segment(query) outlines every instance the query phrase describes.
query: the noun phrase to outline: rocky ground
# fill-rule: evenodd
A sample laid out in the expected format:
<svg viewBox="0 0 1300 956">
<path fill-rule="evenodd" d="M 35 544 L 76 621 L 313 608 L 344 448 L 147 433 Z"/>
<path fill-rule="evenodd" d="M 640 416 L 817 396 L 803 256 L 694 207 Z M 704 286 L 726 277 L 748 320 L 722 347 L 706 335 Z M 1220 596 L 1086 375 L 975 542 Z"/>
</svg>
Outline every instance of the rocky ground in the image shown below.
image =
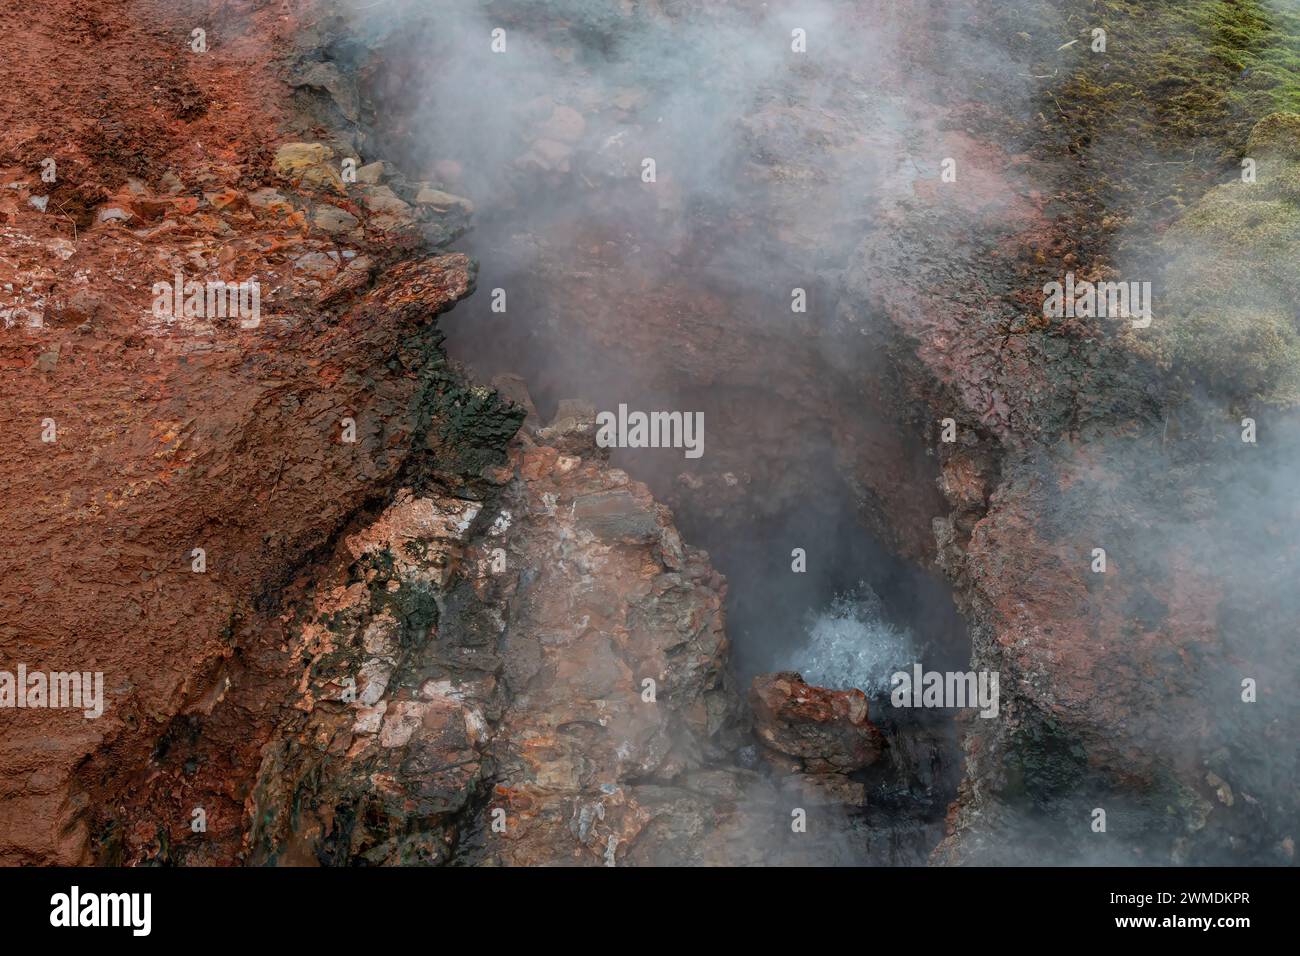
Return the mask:
<svg viewBox="0 0 1300 956">
<path fill-rule="evenodd" d="M 301 566 L 422 456 L 474 473 L 515 429 L 514 413 L 447 372 L 430 320 L 473 289 L 473 266 L 465 257 L 415 252 L 381 221 L 361 228 L 335 184 L 302 176 L 293 150 L 279 156 L 269 135 L 285 138 L 287 92 L 273 63 L 290 21 L 275 4 L 224 5 L 206 13 L 216 57 L 189 49 L 191 13 L 159 4 L 49 6 L 4 39 L 6 83 L 27 90 L 37 69 L 54 71 L 32 96 L 6 102 L 4 219 L 4 408 L 14 438 L 4 462 L 7 483 L 29 493 L 5 496 L 3 527 L 23 548 L 4 551 L 3 635 L 6 660 L 103 672 L 112 706 L 97 723 L 54 710 L 20 712 L 0 746 L 4 783 L 0 852 L 8 862 L 85 861 L 105 847 L 168 831 L 168 821 L 125 819 L 120 801 L 157 776 L 154 761 L 189 724 L 203 723 L 221 762 L 241 760 L 206 720 L 230 686 L 284 678 L 284 663 L 265 664 L 260 651 L 276 647 L 275 606 Z M 236 280 L 259 276 L 267 296 L 259 327 L 155 316 L 151 284 L 177 272 Z M 238 826 L 242 796 L 210 807 L 218 826 Z M 255 715 L 243 713 L 225 741 L 246 739 Z M 45 158 L 56 160 L 52 183 L 40 178 Z M 345 239 L 333 227 L 343 216 L 354 225 Z M 355 441 L 344 441 L 345 418 L 355 422 Z"/>
<path fill-rule="evenodd" d="M 794 335 L 753 324 L 771 302 L 726 284 L 727 262 L 708 262 L 709 218 L 644 255 L 578 221 L 542 234 L 509 229 L 516 197 L 471 195 L 464 168 L 407 146 L 420 117 L 393 107 L 415 70 L 401 54 L 419 36 L 325 0 L 59 3 L 26 12 L 0 39 L 6 99 L 0 141 L 0 379 L 12 452 L 0 464 L 11 492 L 0 507 L 3 661 L 105 672 L 108 707 L 99 721 L 56 710 L 5 711 L 0 747 L 0 862 L 20 863 L 639 865 L 668 863 L 1291 862 L 1294 854 L 1296 555 L 1290 367 L 1245 332 L 1197 352 L 1200 297 L 1148 336 L 1098 319 L 1044 320 L 1039 289 L 1068 269 L 1097 277 L 1158 262 L 1185 295 L 1209 242 L 1260 262 L 1296 236 L 1292 76 L 1288 19 L 1198 20 L 1209 4 L 1102 9 L 1114 38 L 1174 34 L 1184 55 L 1214 64 L 1173 84 L 1155 68 L 1139 79 L 1059 45 L 1085 32 L 1069 3 L 913 4 L 886 19 L 900 41 L 888 70 L 868 81 L 913 109 L 903 126 L 850 97 L 865 80 L 837 62 L 822 79 L 846 98 L 762 105 L 743 119 L 758 156 L 747 180 L 764 249 L 808 275 L 824 304 Z M 766 674 L 738 687 L 725 612 L 728 584 L 661 501 L 717 536 L 747 508 L 770 516 L 833 485 L 852 488 L 855 516 L 903 564 L 945 575 L 970 632 L 972 666 L 1001 672 L 1001 719 L 899 719 L 859 693 L 810 687 L 795 673 Z M 589 357 L 625 351 L 654 371 L 644 387 L 700 396 L 723 437 L 699 473 L 637 473 L 594 446 L 593 407 L 606 383 L 569 391 Z M 531 292 L 575 354 L 535 377 L 518 341 L 495 344 L 526 376 L 479 384 L 447 359 L 438 317 L 474 292 L 478 266 L 456 244 L 481 219 L 471 247 L 487 269 L 508 238 L 536 257 Z M 520 153 L 519 179 L 605 206 L 609 182 L 584 165 L 584 136 L 638 120 L 637 90 L 530 105 L 537 128 Z M 158 318 L 151 286 L 176 274 L 262 281 L 261 323 Z M 860 164 L 858 156 L 962 156 L 962 190 Z M 806 217 L 819 178 L 870 183 L 865 204 Z M 1263 161 L 1256 209 L 1226 191 L 1240 154 Z M 1245 460 L 1237 420 L 1249 413 L 1269 438 Z M 687 189 L 655 198 L 659 223 L 681 220 Z M 1106 142 L 1099 114 L 1129 123 L 1122 144 Z M 1150 161 L 1194 155 L 1153 184 Z M 1249 282 L 1229 261 L 1212 294 Z M 565 402 L 545 422 L 528 391 Z M 1004 63 L 1046 80 L 1021 90 Z M 1274 316 L 1295 300 L 1279 293 L 1258 308 Z M 1215 127 L 1187 123 L 1181 109 L 1203 109 Z M 1258 680 L 1258 702 L 1241 701 L 1241 679 Z M 1107 834 L 1089 828 L 1094 808 L 1108 810 Z M 1097 546 L 1109 552 L 1105 575 L 1089 569 Z M 950 417 L 959 440 L 941 442 L 938 421 Z M 482 290 L 456 311 L 481 316 Z"/>
</svg>

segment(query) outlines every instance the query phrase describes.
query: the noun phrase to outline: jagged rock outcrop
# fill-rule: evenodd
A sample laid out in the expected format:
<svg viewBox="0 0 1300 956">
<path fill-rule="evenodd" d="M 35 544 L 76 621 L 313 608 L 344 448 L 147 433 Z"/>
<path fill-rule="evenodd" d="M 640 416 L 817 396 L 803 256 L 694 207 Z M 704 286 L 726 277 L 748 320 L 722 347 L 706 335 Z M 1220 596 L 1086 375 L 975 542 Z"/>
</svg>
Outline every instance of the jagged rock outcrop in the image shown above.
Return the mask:
<svg viewBox="0 0 1300 956">
<path fill-rule="evenodd" d="M 859 690 L 837 691 L 808 686 L 800 675 L 792 672 L 755 677 L 749 692 L 756 734 L 768 747 L 798 759 L 809 773 L 846 773 L 862 769 L 878 760 L 883 746 L 883 737 L 868 719 L 868 700 Z"/>
<path fill-rule="evenodd" d="M 193 61 L 193 97 L 175 105 L 188 136 L 221 140 L 240 161 L 221 161 L 192 150 L 186 136 L 148 139 L 141 125 L 116 129 L 113 151 L 70 156 L 47 137 L 9 143 L 1 208 L 11 248 L 3 341 L 7 411 L 24 442 L 23 471 L 32 496 L 7 499 L 3 528 L 26 541 L 21 557 L 7 549 L 4 646 L 7 659 L 106 672 L 108 701 L 101 721 L 52 710 L 18 713 L 0 748 L 0 858 L 7 862 L 194 863 L 269 862 L 652 862 L 843 858 L 857 849 L 832 839 L 863 800 L 861 785 L 843 782 L 834 794 L 804 775 L 773 778 L 745 766 L 743 706 L 728 687 L 721 579 L 680 537 L 646 489 L 592 453 L 590 409 L 567 405 L 550 427 L 522 436 L 497 470 L 524 411 L 465 381 L 444 359 L 432 319 L 474 289 L 474 266 L 468 257 L 429 250 L 460 232 L 471 204 L 430 183 L 408 182 L 393 163 L 366 163 L 351 183 L 336 165 L 351 147 L 345 128 L 320 136 L 294 116 L 270 63 L 300 21 L 278 21 L 256 4 L 229 4 L 219 22 L 257 37 L 232 56 Z M 182 279 L 260 280 L 262 313 L 246 326 L 198 310 L 160 315 L 152 285 Z M 181 55 L 123 23 L 83 14 L 112 41 L 95 48 L 109 57 L 146 48 L 173 65 Z M 324 67 L 293 72 L 297 91 L 344 100 L 343 119 L 355 119 L 343 75 Z M 35 174 L 46 151 L 58 156 L 60 173 L 50 189 Z M 64 114 L 80 109 L 89 67 L 77 57 L 78 80 Z M 814 822 L 807 839 L 789 827 L 793 803 Z M 226 98 L 256 104 L 238 115 L 205 107 Z M 555 110 L 555 136 L 573 138 L 573 116 Z M 133 166 L 124 152 L 149 139 L 149 161 Z M 122 117 L 134 121 L 145 104 L 127 96 Z M 55 422 L 57 439 L 40 442 L 45 418 Z"/>
<path fill-rule="evenodd" d="M 854 847 L 833 848 L 850 822 L 843 809 L 865 801 L 862 784 L 799 774 L 773 778 L 735 763 L 747 738 L 739 699 L 730 686 L 721 610 L 724 585 L 703 554 L 682 544 L 666 510 L 595 449 L 593 418 L 571 403 L 545 428 L 529 427 L 513 444 L 490 508 L 435 489 L 403 492 L 374 522 L 343 539 L 330 572 L 320 581 L 290 644 L 290 656 L 305 663 L 295 705 L 303 714 L 286 721 L 267 750 L 249 804 L 249 861 L 286 864 L 371 863 L 600 864 L 845 859 Z M 879 752 L 861 697 L 806 689 L 837 713 L 820 746 L 805 750 L 811 769 L 857 769 Z M 818 834 L 801 842 L 789 823 L 794 807 L 820 816 Z"/>
</svg>

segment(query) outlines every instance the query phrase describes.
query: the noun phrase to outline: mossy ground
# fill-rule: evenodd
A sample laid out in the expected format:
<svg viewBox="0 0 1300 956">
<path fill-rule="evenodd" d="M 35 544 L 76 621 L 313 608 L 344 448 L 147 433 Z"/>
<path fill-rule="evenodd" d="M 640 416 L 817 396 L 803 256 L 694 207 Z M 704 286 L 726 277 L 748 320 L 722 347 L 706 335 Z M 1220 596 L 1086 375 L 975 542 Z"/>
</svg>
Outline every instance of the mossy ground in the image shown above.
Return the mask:
<svg viewBox="0 0 1300 956">
<path fill-rule="evenodd" d="M 1240 161 L 1252 130 L 1260 119 L 1275 112 L 1300 112 L 1300 8 L 1267 0 L 1044 0 L 1029 4 L 1017 18 L 1030 31 L 1019 34 L 1032 59 L 1031 74 L 1045 78 L 1041 132 L 1046 148 L 1064 148 L 1080 157 L 1084 192 L 1119 224 L 1156 228 L 1177 216 Z M 1105 29 L 1106 52 L 1093 52 L 1093 29 Z"/>
<path fill-rule="evenodd" d="M 1300 10 L 1253 0 L 1107 0 L 1094 4 L 1110 40 L 1109 50 L 1119 55 L 1110 65 L 1109 76 L 1098 69 L 1079 70 L 1064 90 L 1076 104 L 1097 106 L 1110 114 L 1156 125 L 1161 135 L 1187 141 L 1215 138 L 1226 145 L 1242 144 L 1254 123 L 1269 113 L 1300 109 Z"/>
<path fill-rule="evenodd" d="M 1116 271 L 1124 281 L 1151 281 L 1155 286 L 1156 321 L 1149 335 L 1132 337 L 1138 353 L 1172 369 L 1170 399 L 1206 391 L 1240 406 L 1258 400 L 1280 404 L 1300 403 L 1300 334 L 1297 329 L 1295 261 L 1300 231 L 1300 153 L 1294 152 L 1300 130 L 1300 4 L 1276 0 L 1033 0 L 1004 8 L 993 16 L 996 30 L 1005 30 L 1031 76 L 1043 84 L 1039 116 L 1024 129 L 1030 149 L 1047 158 L 1067 152 L 1079 160 L 1059 191 L 1071 213 L 1077 264 Z M 1241 162 L 1246 156 L 1260 160 L 1259 180 L 1253 187 L 1241 183 Z M 1105 30 L 1105 53 L 1093 49 L 1096 28 Z"/>
<path fill-rule="evenodd" d="M 1245 408 L 1254 400 L 1285 406 L 1300 404 L 1300 329 L 1296 328 L 1300 298 L 1300 144 L 1290 156 L 1276 152 L 1259 156 L 1256 182 L 1235 181 L 1215 187 L 1163 236 L 1160 249 L 1171 257 L 1165 273 L 1164 303 L 1156 340 L 1161 357 L 1197 376 L 1210 390 Z M 1299 121 L 1300 114 L 1279 114 Z"/>
</svg>

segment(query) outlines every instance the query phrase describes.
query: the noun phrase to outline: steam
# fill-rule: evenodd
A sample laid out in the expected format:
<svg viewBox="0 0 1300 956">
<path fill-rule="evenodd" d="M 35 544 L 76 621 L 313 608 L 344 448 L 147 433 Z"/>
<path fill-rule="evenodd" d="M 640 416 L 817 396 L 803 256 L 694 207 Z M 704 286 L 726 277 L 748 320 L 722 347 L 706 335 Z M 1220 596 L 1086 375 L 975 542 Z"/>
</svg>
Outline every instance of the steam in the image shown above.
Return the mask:
<svg viewBox="0 0 1300 956">
<path fill-rule="evenodd" d="M 674 507 L 687 538 L 707 546 L 739 595 L 743 578 L 788 577 L 791 547 L 815 547 L 814 584 L 794 612 L 745 627 L 743 657 L 751 663 L 802 643 L 801 615 L 862 579 L 880 587 L 892 568 L 882 549 L 864 564 L 835 570 L 832 555 L 853 550 L 836 539 L 865 537 L 852 494 L 836 478 L 839 449 L 870 446 L 894 424 L 853 412 L 858 380 L 873 373 L 871 349 L 862 333 L 874 322 L 857 299 L 840 309 L 845 269 L 859 270 L 857 244 L 882 207 L 910 196 L 918 179 L 938 176 L 941 155 L 934 153 L 938 77 L 930 77 L 906 52 L 906 26 L 884 6 L 809 0 L 792 4 L 547 2 L 355 3 L 353 32 L 382 53 L 368 72 L 366 99 L 375 105 L 373 155 L 475 202 L 475 224 L 463 247 L 480 261 L 480 291 L 444 321 L 448 350 L 485 382 L 504 372 L 523 376 L 544 419 L 566 397 L 591 401 L 599 411 L 633 410 L 703 415 L 703 458 L 684 461 L 679 450 L 619 449 L 613 459 Z M 835 519 L 795 528 L 772 558 L 723 547 L 718 538 L 747 536 L 754 522 L 802 509 L 810 498 Z M 986 65 L 977 42 L 963 50 L 969 61 Z M 498 288 L 507 302 L 504 313 L 490 307 Z M 807 309 L 792 308 L 796 288 Z"/>
<path fill-rule="evenodd" d="M 673 506 L 683 538 L 705 548 L 729 582 L 728 630 L 741 683 L 757 672 L 793 668 L 815 682 L 879 692 L 891 673 L 916 661 L 912 635 L 892 621 L 913 619 L 963 667 L 970 655 L 966 634 L 937 578 L 899 561 L 862 526 L 859 494 L 842 479 L 858 449 L 899 442 L 894 426 L 860 410 L 860 381 L 876 367 L 866 332 L 876 320 L 843 275 L 860 267 L 858 245 L 883 208 L 910 197 L 919 179 L 938 178 L 936 79 L 906 51 L 910 23 L 886 4 L 564 0 L 469 3 L 358 3 L 352 33 L 375 51 L 364 97 L 375 109 L 370 155 L 475 203 L 474 229 L 462 246 L 480 261 L 479 291 L 442 322 L 449 352 L 484 382 L 504 373 L 523 377 L 544 420 L 568 397 L 590 401 L 598 411 L 633 410 L 702 415 L 704 456 L 694 460 L 676 449 L 620 448 L 612 460 Z M 933 462 L 916 469 L 918 488 L 933 487 Z M 795 549 L 808 552 L 807 572 L 790 569 Z M 963 50 L 969 61 L 982 59 L 977 40 Z M 505 312 L 491 309 L 496 289 L 505 293 Z M 797 288 L 807 308 L 792 307 Z"/>
<path fill-rule="evenodd" d="M 846 294 L 845 272 L 863 275 L 858 244 L 881 215 L 939 174 L 943 92 L 952 83 L 913 47 L 916 20 L 882 3 L 611 3 L 606 0 L 357 3 L 350 32 L 381 53 L 365 73 L 365 100 L 374 104 L 372 155 L 475 202 L 475 226 L 463 244 L 480 262 L 479 290 L 443 322 L 449 352 L 485 381 L 505 372 L 523 376 L 544 419 L 565 398 L 587 399 L 597 407 L 703 414 L 704 457 L 687 461 L 675 449 L 619 449 L 612 458 L 673 506 L 686 538 L 705 546 L 731 583 L 730 622 L 742 673 L 810 663 L 796 653 L 812 635 L 837 681 L 877 683 L 867 666 L 832 668 L 831 630 L 844 641 L 905 640 L 890 624 L 834 611 L 821 627 L 806 621 L 862 580 L 879 592 L 894 618 L 921 593 L 859 521 L 857 494 L 840 480 L 856 449 L 893 442 L 895 425 L 858 410 L 860 382 L 877 368 L 861 281 Z M 1005 65 L 974 35 L 961 37 L 963 63 L 982 75 Z M 794 547 L 811 554 L 808 574 L 791 574 Z M 956 41 L 957 23 L 939 22 L 932 40 Z M 933 462 L 916 469 L 918 487 L 933 486 Z M 490 308 L 497 288 L 506 296 L 506 312 Z M 950 628 L 952 615 L 925 621 Z M 808 306 L 792 307 L 796 288 Z"/>
</svg>

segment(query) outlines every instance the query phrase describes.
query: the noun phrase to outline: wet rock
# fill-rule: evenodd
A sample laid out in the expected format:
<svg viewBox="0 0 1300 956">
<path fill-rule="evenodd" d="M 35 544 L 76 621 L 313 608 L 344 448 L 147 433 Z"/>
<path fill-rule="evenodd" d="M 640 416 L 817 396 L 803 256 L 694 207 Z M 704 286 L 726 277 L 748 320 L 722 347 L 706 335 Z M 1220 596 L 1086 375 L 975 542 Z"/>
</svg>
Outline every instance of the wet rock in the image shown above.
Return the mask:
<svg viewBox="0 0 1300 956">
<path fill-rule="evenodd" d="M 766 745 L 784 754 L 800 758 L 811 773 L 847 773 L 870 765 L 879 758 L 883 745 L 882 734 L 868 721 L 868 701 L 860 690 L 836 691 L 808 686 L 797 673 L 784 672 L 754 677 L 749 699 L 753 708 L 756 734 Z"/>
</svg>

